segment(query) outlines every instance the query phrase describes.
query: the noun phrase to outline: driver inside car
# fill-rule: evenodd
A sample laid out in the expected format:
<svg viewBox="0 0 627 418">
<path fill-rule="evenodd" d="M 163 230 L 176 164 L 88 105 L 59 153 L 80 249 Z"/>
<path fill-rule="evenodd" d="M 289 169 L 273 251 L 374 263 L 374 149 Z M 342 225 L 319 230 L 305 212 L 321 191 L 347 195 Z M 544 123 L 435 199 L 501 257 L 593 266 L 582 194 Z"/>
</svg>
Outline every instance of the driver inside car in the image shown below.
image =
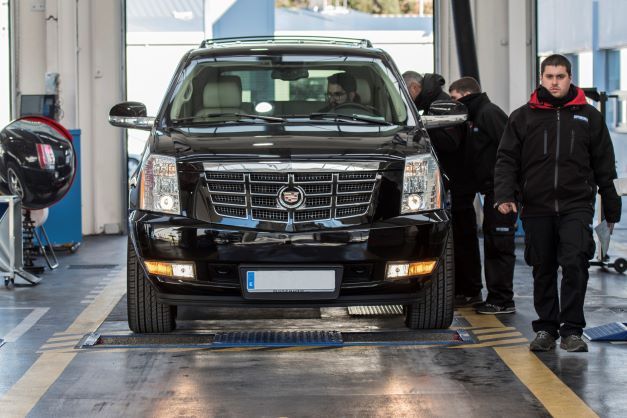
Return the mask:
<svg viewBox="0 0 627 418">
<path fill-rule="evenodd" d="M 359 95 L 356 91 L 356 81 L 354 77 L 347 73 L 337 73 L 327 77 L 327 99 L 328 105 L 321 109 L 321 112 L 326 112 L 333 111 L 340 106 L 349 103 L 360 103 Z"/>
</svg>

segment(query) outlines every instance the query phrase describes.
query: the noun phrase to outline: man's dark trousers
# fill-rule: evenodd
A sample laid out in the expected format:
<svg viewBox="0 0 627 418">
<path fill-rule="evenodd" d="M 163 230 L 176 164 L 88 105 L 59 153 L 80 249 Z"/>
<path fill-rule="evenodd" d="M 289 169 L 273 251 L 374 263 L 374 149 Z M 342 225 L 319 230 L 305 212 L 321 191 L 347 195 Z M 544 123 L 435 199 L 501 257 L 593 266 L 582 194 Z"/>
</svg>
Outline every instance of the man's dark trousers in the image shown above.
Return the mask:
<svg viewBox="0 0 627 418">
<path fill-rule="evenodd" d="M 534 332 L 547 331 L 555 338 L 559 336 L 581 335 L 586 324 L 583 310 L 588 278 L 589 260 L 594 256 L 595 246 L 592 234 L 592 214 L 584 211 L 556 216 L 543 216 L 522 218 L 525 232 L 525 261 L 533 267 L 534 287 L 534 305 L 539 318 L 532 322 Z M 557 277 L 559 265 L 563 268 L 560 295 L 558 300 Z"/>
<path fill-rule="evenodd" d="M 513 297 L 513 279 L 515 263 L 515 238 L 517 213 L 501 214 L 494 206 L 494 195 L 490 193 L 485 195 L 483 209 L 484 219 L 483 223 L 484 243 L 484 263 L 486 286 L 488 290 L 487 303 L 499 306 L 514 306 Z"/>
</svg>

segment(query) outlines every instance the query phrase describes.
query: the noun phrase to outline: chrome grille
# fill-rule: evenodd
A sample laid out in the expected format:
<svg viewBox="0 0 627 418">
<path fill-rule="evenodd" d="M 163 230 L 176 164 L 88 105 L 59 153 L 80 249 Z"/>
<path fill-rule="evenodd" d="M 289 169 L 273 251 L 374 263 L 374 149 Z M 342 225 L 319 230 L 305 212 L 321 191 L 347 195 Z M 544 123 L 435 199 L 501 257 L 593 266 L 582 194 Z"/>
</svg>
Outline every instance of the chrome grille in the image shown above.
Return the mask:
<svg viewBox="0 0 627 418">
<path fill-rule="evenodd" d="M 355 194 L 341 195 L 337 196 L 336 203 L 338 206 L 358 204 L 368 203 L 370 200 L 371 194 Z"/>
<path fill-rule="evenodd" d="M 250 176 L 250 182 L 269 182 L 284 183 L 288 181 L 288 173 L 252 173 L 248 176 Z"/>
<path fill-rule="evenodd" d="M 244 183 L 217 183 L 211 182 L 208 184 L 210 192 L 216 192 L 239 193 L 244 193 L 245 188 L 244 187 Z"/>
<path fill-rule="evenodd" d="M 371 192 L 374 186 L 374 183 L 364 182 L 355 183 L 357 182 L 352 182 L 350 183 L 342 183 L 338 184 L 338 193 L 347 193 L 362 192 L 366 191 Z"/>
<path fill-rule="evenodd" d="M 316 195 L 331 194 L 333 189 L 333 185 L 329 183 L 330 184 L 306 184 L 300 185 L 303 189 L 307 195 Z"/>
<path fill-rule="evenodd" d="M 244 208 L 230 206 L 214 205 L 215 212 L 220 215 L 229 217 L 242 218 L 246 218 L 246 209 Z"/>
<path fill-rule="evenodd" d="M 205 177 L 209 180 L 228 181 L 240 181 L 240 182 L 244 181 L 244 173 L 222 172 L 207 172 Z"/>
<path fill-rule="evenodd" d="M 294 181 L 298 183 L 305 182 L 329 182 L 329 183 L 333 181 L 333 173 L 294 173 Z"/>
<path fill-rule="evenodd" d="M 215 213 L 221 216 L 279 223 L 302 223 L 361 216 L 366 215 L 370 208 L 379 178 L 377 171 L 333 172 L 240 172 L 235 171 L 206 171 L 205 176 L 211 204 Z M 293 208 L 278 200 L 281 188 L 298 189 L 304 194 L 302 205 Z"/>
<path fill-rule="evenodd" d="M 259 194 L 272 195 L 276 195 L 283 184 L 257 184 L 250 182 L 250 190 L 251 194 Z"/>
<path fill-rule="evenodd" d="M 262 209 L 252 208 L 252 218 L 258 220 L 274 221 L 283 222 L 288 222 L 288 215 L 287 211 L 279 210 Z"/>
<path fill-rule="evenodd" d="M 272 196 L 257 196 L 255 195 L 251 197 L 252 205 L 254 207 L 267 207 L 274 208 L 277 206 L 277 202 L 276 197 Z"/>
<path fill-rule="evenodd" d="M 307 210 L 299 211 L 295 212 L 295 222 L 306 222 L 310 221 L 330 219 L 331 210 L 327 209 L 323 210 L 319 209 L 320 210 Z"/>
<path fill-rule="evenodd" d="M 332 200 L 331 196 L 312 196 L 310 197 L 306 197 L 305 201 L 305 205 L 307 208 L 322 207 L 330 207 L 331 205 L 331 200 Z"/>
<path fill-rule="evenodd" d="M 336 218 L 342 218 L 364 214 L 368 209 L 368 205 L 364 205 L 362 206 L 340 207 L 336 209 Z"/>
<path fill-rule="evenodd" d="M 354 172 L 352 173 L 340 173 L 339 176 L 339 180 L 342 181 L 365 180 L 374 180 L 376 177 L 376 172 Z"/>
<path fill-rule="evenodd" d="M 211 197 L 213 203 L 231 205 L 246 206 L 246 197 L 243 195 L 236 195 L 213 194 Z"/>
</svg>

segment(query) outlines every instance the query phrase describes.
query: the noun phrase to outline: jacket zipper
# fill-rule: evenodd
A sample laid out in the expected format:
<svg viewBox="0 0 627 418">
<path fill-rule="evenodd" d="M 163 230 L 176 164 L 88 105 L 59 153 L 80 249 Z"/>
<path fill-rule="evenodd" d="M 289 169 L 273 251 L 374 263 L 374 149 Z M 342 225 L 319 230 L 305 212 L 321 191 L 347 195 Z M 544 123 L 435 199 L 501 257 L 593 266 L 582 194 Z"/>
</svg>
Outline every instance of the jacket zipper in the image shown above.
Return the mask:
<svg viewBox="0 0 627 418">
<path fill-rule="evenodd" d="M 545 128 L 544 133 L 544 153 L 546 156 L 548 149 L 547 151 L 548 141 L 548 132 Z"/>
<path fill-rule="evenodd" d="M 571 139 L 570 148 L 570 152 L 571 156 L 573 153 L 574 141 L 575 137 L 574 134 L 574 130 L 575 129 L 571 130 Z"/>
<path fill-rule="evenodd" d="M 558 177 L 558 165 L 560 146 L 560 111 L 561 110 L 557 109 L 557 139 L 556 146 L 555 163 L 554 182 L 555 204 L 555 209 L 556 213 L 559 213 L 559 206 L 557 197 Z"/>
</svg>

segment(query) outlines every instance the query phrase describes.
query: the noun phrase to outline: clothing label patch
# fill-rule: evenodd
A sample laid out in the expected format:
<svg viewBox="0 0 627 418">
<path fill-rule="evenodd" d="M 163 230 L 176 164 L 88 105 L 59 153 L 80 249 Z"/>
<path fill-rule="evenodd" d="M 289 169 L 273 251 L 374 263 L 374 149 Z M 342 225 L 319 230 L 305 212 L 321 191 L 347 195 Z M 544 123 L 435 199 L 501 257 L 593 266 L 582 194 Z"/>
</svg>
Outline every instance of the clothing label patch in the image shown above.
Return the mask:
<svg viewBox="0 0 627 418">
<path fill-rule="evenodd" d="M 576 119 L 583 121 L 587 123 L 588 123 L 588 118 L 584 116 L 580 115 L 574 115 L 573 118 Z"/>
</svg>

